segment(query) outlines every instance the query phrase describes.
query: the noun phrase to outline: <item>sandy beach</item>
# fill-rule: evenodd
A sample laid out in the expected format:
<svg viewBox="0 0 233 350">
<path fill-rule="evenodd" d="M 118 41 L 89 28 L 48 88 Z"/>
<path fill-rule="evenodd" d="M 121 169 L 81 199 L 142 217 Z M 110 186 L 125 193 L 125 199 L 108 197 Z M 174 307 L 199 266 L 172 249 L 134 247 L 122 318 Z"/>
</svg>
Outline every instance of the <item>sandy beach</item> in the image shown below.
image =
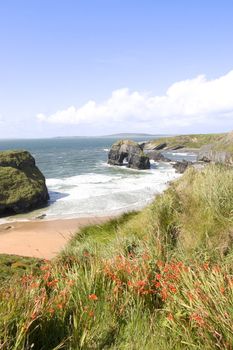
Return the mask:
<svg viewBox="0 0 233 350">
<path fill-rule="evenodd" d="M 100 224 L 111 218 L 109 217 L 87 217 L 89 218 L 66 219 L 62 220 L 42 221 L 38 221 L 16 222 L 0 225 L 0 254 L 14 254 L 23 256 L 43 258 L 44 259 L 52 259 L 63 249 L 70 238 L 82 227 L 92 224 Z"/>
</svg>

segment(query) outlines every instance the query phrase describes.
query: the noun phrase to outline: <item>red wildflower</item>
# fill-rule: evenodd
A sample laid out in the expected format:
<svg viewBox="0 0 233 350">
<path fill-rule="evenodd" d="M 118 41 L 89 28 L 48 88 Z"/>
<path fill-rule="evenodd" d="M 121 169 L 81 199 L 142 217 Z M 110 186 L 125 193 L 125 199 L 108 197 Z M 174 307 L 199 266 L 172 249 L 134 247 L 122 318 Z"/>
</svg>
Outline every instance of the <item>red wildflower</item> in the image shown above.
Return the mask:
<svg viewBox="0 0 233 350">
<path fill-rule="evenodd" d="M 91 300 L 97 301 L 98 300 L 98 296 L 97 298 L 96 294 L 90 294 L 89 297 L 90 301 Z"/>
<path fill-rule="evenodd" d="M 51 287 L 55 286 L 58 282 L 57 278 L 56 280 L 55 278 L 54 280 L 47 282 L 47 286 Z"/>
<path fill-rule="evenodd" d="M 146 282 L 142 280 L 140 280 L 136 282 L 136 286 L 139 287 L 144 287 L 146 284 Z"/>
<path fill-rule="evenodd" d="M 163 301 L 165 301 L 167 299 L 168 295 L 166 288 L 163 288 L 161 292 L 161 296 Z"/>
<path fill-rule="evenodd" d="M 159 282 L 155 282 L 155 286 L 156 288 L 160 288 L 161 287 L 161 283 Z"/>
<path fill-rule="evenodd" d="M 205 322 L 204 321 L 201 315 L 197 314 L 198 313 L 193 313 L 190 317 L 190 319 L 196 322 L 199 326 L 203 326 Z"/>
<path fill-rule="evenodd" d="M 128 281 L 127 284 L 130 288 L 131 287 L 133 286 L 133 283 L 130 281 Z"/>
<path fill-rule="evenodd" d="M 168 287 L 169 287 L 170 292 L 175 293 L 177 292 L 177 290 L 175 286 L 170 284 Z"/>
<path fill-rule="evenodd" d="M 42 265 L 40 268 L 41 271 L 46 271 L 50 269 L 50 266 L 48 265 Z"/>
<path fill-rule="evenodd" d="M 193 301 L 194 299 L 194 297 L 192 293 L 191 292 L 187 292 L 187 295 L 190 301 Z"/>
<path fill-rule="evenodd" d="M 225 291 L 225 288 L 224 287 L 220 287 L 220 291 L 223 295 Z"/>
<path fill-rule="evenodd" d="M 172 313 L 170 313 L 167 315 L 167 319 L 170 321 L 174 321 L 174 317 L 173 317 Z"/>
<path fill-rule="evenodd" d="M 204 263 L 203 266 L 202 266 L 205 271 L 208 271 L 209 269 L 209 263 L 207 262 L 208 263 Z"/>
<path fill-rule="evenodd" d="M 37 312 L 35 310 L 31 315 L 31 319 L 35 319 L 37 316 Z"/>
</svg>

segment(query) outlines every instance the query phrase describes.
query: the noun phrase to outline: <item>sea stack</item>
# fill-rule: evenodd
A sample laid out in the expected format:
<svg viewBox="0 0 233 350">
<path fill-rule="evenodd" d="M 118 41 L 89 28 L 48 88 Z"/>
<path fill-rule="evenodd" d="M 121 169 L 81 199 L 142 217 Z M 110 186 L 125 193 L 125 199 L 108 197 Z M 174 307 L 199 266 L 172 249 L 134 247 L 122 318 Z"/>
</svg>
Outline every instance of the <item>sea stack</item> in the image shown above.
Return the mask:
<svg viewBox="0 0 233 350">
<path fill-rule="evenodd" d="M 12 213 L 22 213 L 42 206 L 46 204 L 49 198 L 48 191 L 45 182 L 45 177 L 37 167 L 35 163 L 35 160 L 29 152 L 23 150 L 21 151 L 17 150 L 15 151 L 4 151 L 0 152 L 0 215 L 4 215 Z"/>
<path fill-rule="evenodd" d="M 142 149 L 138 143 L 130 140 L 120 140 L 113 144 L 109 152 L 108 157 L 108 164 L 113 165 L 121 166 L 125 163 L 127 167 L 137 169 L 148 169 L 150 168 L 150 164 L 149 157 L 145 154 L 144 153 Z"/>
</svg>

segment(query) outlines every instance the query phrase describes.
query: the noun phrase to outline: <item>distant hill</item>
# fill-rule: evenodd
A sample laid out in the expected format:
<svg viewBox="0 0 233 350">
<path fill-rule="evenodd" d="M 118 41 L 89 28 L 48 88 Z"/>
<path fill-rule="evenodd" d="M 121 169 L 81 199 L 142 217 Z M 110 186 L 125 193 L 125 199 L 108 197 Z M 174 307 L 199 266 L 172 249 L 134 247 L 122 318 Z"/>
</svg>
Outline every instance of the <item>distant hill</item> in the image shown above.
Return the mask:
<svg viewBox="0 0 233 350">
<path fill-rule="evenodd" d="M 128 138 L 145 137 L 164 137 L 164 135 L 159 134 L 159 135 L 154 134 L 142 133 L 118 133 L 116 134 L 104 135 L 101 137 L 111 138 L 109 137 L 114 138 Z"/>
</svg>

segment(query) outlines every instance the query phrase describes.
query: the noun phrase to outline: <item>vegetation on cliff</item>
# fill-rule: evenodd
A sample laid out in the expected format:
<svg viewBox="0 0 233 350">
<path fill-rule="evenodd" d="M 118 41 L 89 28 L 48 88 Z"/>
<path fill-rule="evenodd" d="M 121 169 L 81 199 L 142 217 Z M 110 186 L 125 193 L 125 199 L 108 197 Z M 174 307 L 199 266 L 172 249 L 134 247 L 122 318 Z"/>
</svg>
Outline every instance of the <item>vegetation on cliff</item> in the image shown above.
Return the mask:
<svg viewBox="0 0 233 350">
<path fill-rule="evenodd" d="M 38 168 L 36 167 L 34 158 L 26 151 L 4 151 L 0 153 L 0 213 L 11 212 L 17 213 L 26 211 L 46 203 L 48 199 L 48 192 L 45 183 L 45 178 Z"/>
<path fill-rule="evenodd" d="M 98 349 L 198 349 L 232 349 L 233 331 L 233 248 L 233 173 L 230 167 L 209 165 L 202 171 L 188 169 L 182 178 L 175 182 L 148 207 L 137 213 L 129 213 L 101 225 L 86 227 L 74 237 L 61 255 L 53 262 L 45 262 L 40 268 L 40 273 L 26 274 L 20 279 L 16 276 L 2 286 L 0 290 L 0 343 L 2 349 Z"/>
<path fill-rule="evenodd" d="M 178 148 L 183 148 L 198 149 L 205 145 L 221 140 L 226 134 L 192 134 L 190 135 L 180 135 L 172 137 L 164 137 L 153 140 L 146 143 L 146 149 L 152 149 L 162 144 L 166 144 L 165 148 L 170 149 L 180 147 Z"/>
</svg>

